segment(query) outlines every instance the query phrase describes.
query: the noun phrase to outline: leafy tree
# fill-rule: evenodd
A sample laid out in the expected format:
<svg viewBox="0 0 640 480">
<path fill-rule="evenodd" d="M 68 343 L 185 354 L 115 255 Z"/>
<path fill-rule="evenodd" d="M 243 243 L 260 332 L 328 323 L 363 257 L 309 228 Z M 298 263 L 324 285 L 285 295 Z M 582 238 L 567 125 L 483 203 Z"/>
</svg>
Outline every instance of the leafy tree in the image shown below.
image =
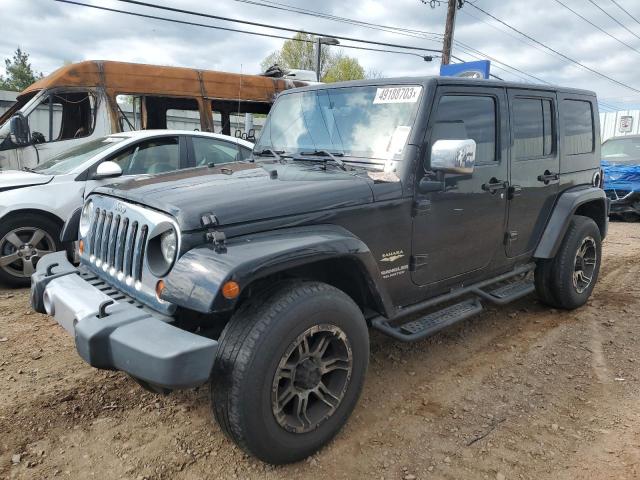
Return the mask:
<svg viewBox="0 0 640 480">
<path fill-rule="evenodd" d="M 43 77 L 43 74 L 34 72 L 29 61 L 29 54 L 21 50 L 21 48 L 17 48 L 12 58 L 6 58 L 5 63 L 6 77 L 0 75 L 0 89 L 16 91 L 21 91 L 39 79 Z"/>
<path fill-rule="evenodd" d="M 330 83 L 350 80 L 365 79 L 365 72 L 363 68 L 359 63 L 357 59 L 349 56 L 338 55 L 335 60 L 335 61 L 328 69 L 323 78 L 323 82 Z"/>
<path fill-rule="evenodd" d="M 316 38 L 310 34 L 298 33 L 290 40 L 286 40 L 280 50 L 271 53 L 260 63 L 263 71 L 276 63 L 284 68 L 308 70 L 315 71 L 316 53 L 315 55 Z M 334 53 L 329 45 L 323 45 L 321 51 L 321 60 L 320 64 L 321 80 L 325 82 L 331 82 L 347 80 L 353 80 L 365 78 L 364 70 L 356 58 L 346 56 L 339 53 Z"/>
</svg>

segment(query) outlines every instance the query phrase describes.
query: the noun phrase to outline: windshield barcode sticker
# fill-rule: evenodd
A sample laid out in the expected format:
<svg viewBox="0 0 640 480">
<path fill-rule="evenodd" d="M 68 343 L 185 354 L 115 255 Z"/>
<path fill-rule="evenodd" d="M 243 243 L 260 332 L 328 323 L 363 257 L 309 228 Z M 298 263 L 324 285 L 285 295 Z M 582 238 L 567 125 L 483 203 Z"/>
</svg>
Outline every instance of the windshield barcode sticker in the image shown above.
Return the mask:
<svg viewBox="0 0 640 480">
<path fill-rule="evenodd" d="M 374 104 L 403 103 L 413 103 L 417 102 L 421 91 L 421 87 L 411 86 L 405 87 L 392 87 L 378 88 L 373 103 Z"/>
</svg>

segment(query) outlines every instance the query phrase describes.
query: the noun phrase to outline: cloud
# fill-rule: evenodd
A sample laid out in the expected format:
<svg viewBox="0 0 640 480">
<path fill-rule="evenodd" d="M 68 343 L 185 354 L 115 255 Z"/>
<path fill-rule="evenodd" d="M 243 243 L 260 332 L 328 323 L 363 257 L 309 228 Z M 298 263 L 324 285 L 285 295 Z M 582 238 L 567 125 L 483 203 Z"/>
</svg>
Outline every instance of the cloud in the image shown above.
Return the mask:
<svg viewBox="0 0 640 480">
<path fill-rule="evenodd" d="M 102 59 L 185 66 L 257 74 L 261 59 L 281 46 L 282 40 L 265 38 L 129 16 L 46 0 L 3 0 L 0 58 L 10 57 L 18 45 L 27 51 L 36 70 L 50 73 L 67 61 Z M 553 0 L 527 1 L 482 0 L 478 6 L 572 58 L 640 90 L 640 83 L 635 68 L 640 56 L 591 26 Z M 630 98 L 640 103 L 640 95 L 577 67 L 505 27 L 467 4 L 458 14 L 455 33 L 456 40 L 508 64 L 552 83 L 594 90 L 602 97 L 612 99 Z M 441 41 L 410 33 L 401 35 L 232 0 L 205 2 L 194 0 L 169 1 L 161 0 L 159 4 L 311 31 L 435 49 L 441 49 Z M 343 1 L 280 0 L 279 3 L 368 22 L 438 33 L 443 33 L 445 6 L 431 8 L 418 0 L 352 0 L 348 4 Z M 439 61 L 428 63 L 416 56 L 343 49 L 345 54 L 357 57 L 366 70 L 378 70 L 389 76 L 438 74 Z M 289 35 L 282 32 L 146 8 L 111 0 L 80 0 L 91 4 L 226 27 Z M 577 0 L 563 0 L 569 6 L 612 34 L 640 50 L 640 41 L 591 5 Z M 611 4 L 602 6 L 640 35 L 640 26 Z M 501 64 L 495 64 L 494 73 L 505 79 L 519 81 L 521 76 Z M 622 6 L 640 17 L 640 8 L 635 0 L 619 0 Z M 472 61 L 471 52 L 457 45 L 454 55 Z"/>
</svg>

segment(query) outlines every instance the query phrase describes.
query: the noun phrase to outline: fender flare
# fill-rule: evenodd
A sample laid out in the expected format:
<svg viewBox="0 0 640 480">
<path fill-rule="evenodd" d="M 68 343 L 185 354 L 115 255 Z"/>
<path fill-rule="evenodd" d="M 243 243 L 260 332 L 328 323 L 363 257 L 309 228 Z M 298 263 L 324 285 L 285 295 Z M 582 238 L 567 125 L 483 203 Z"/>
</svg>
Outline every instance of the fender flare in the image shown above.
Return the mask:
<svg viewBox="0 0 640 480">
<path fill-rule="evenodd" d="M 234 310 L 237 299 L 230 300 L 223 297 L 220 291 L 225 282 L 232 280 L 238 283 L 242 291 L 254 281 L 290 269 L 329 259 L 349 258 L 358 265 L 380 313 L 389 313 L 393 309 L 391 300 L 385 287 L 376 262 L 368 247 L 358 238 L 342 227 L 331 225 L 317 225 L 310 227 L 296 227 L 235 237 L 226 242 L 225 249 L 218 251 L 207 245 L 194 248 L 180 257 L 165 280 L 165 289 L 161 298 L 179 306 L 203 313 L 210 313 Z"/>
<path fill-rule="evenodd" d="M 572 217 L 578 210 L 582 206 L 592 203 L 596 203 L 601 207 L 602 217 L 594 219 L 601 229 L 602 239 L 606 236 L 608 224 L 609 202 L 604 191 L 601 188 L 589 186 L 582 186 L 569 189 L 561 193 L 556 203 L 551 216 L 544 231 L 540 241 L 533 255 L 535 258 L 546 259 L 554 258 L 565 235 Z"/>
</svg>

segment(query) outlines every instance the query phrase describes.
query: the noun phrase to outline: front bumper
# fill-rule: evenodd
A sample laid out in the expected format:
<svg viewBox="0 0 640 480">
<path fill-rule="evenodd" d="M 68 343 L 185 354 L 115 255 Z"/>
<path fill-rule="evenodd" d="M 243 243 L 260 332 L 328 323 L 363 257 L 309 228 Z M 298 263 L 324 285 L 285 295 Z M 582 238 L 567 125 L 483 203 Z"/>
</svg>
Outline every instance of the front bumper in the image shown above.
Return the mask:
<svg viewBox="0 0 640 480">
<path fill-rule="evenodd" d="M 216 341 L 181 329 L 167 322 L 168 318 L 148 310 L 111 288 L 88 271 L 76 268 L 68 261 L 64 251 L 42 257 L 32 278 L 31 301 L 34 310 L 53 316 L 58 323 L 74 336 L 77 351 L 86 362 L 97 368 L 124 371 L 143 383 L 158 390 L 188 388 L 205 383 L 209 378 L 218 346 Z M 114 300 L 107 293 L 113 293 L 118 300 Z"/>
</svg>

